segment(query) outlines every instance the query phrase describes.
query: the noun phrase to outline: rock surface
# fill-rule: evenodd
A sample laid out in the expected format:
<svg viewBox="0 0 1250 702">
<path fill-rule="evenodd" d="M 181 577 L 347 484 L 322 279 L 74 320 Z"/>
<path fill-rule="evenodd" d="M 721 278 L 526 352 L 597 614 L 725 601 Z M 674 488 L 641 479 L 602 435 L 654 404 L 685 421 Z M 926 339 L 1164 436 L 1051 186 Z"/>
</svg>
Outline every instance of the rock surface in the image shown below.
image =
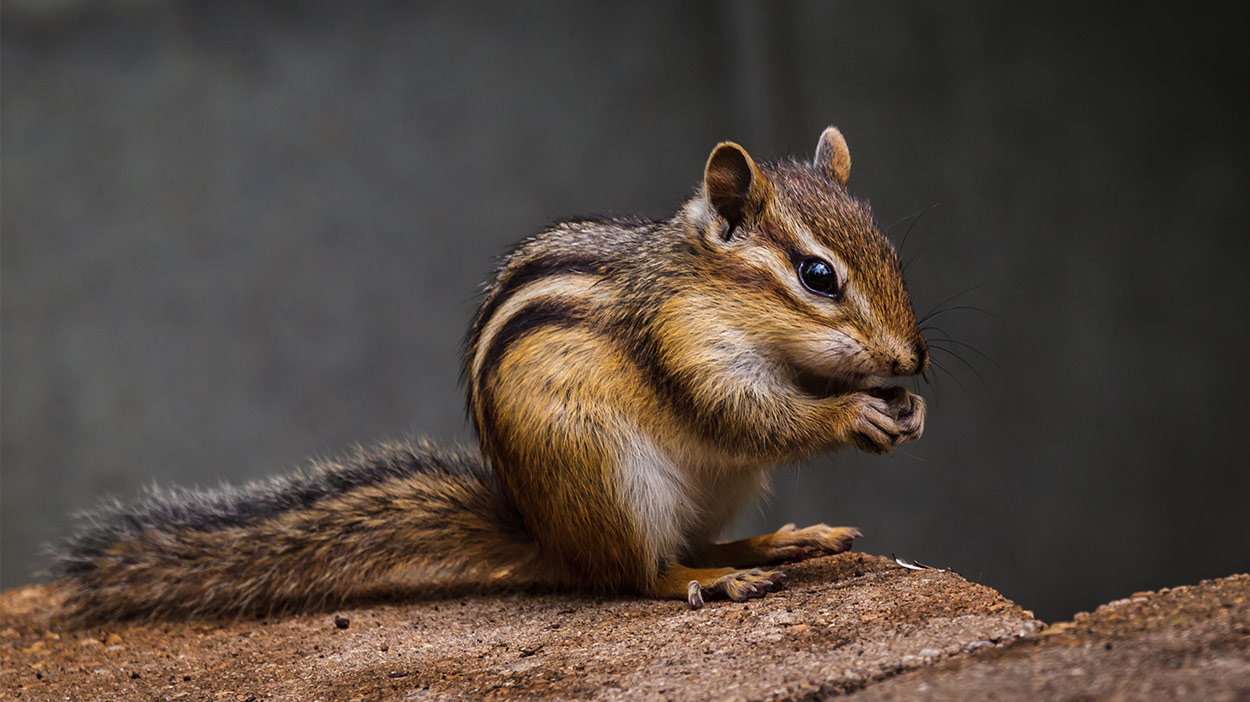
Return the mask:
<svg viewBox="0 0 1250 702">
<path fill-rule="evenodd" d="M 993 590 L 948 572 L 903 570 L 888 559 L 860 554 L 844 554 L 786 567 L 791 577 L 786 590 L 748 603 L 713 602 L 695 612 L 679 602 L 526 594 L 488 595 L 380 604 L 264 620 L 122 623 L 76 630 L 57 627 L 45 614 L 56 595 L 44 585 L 0 593 L 0 697 L 15 699 L 449 699 L 453 698 L 686 699 L 816 699 L 845 693 L 883 697 L 1019 697 L 1026 689 L 1064 696 L 1068 679 L 1091 690 L 1121 693 L 1193 690 L 1213 699 L 1250 691 L 1250 664 L 1247 660 L 1250 578 L 1241 576 L 1114 603 L 1074 622 L 1048 628 Z"/>
<path fill-rule="evenodd" d="M 1074 621 L 1052 625 L 1036 636 L 1028 637 L 1003 648 L 947 662 L 873 686 L 854 696 L 868 700 L 1013 700 L 1033 698 L 1075 700 L 1250 700 L 1250 576 L 1239 575 L 1197 584 L 1138 594 L 1099 607 L 1095 612 L 1078 614 Z"/>
</svg>

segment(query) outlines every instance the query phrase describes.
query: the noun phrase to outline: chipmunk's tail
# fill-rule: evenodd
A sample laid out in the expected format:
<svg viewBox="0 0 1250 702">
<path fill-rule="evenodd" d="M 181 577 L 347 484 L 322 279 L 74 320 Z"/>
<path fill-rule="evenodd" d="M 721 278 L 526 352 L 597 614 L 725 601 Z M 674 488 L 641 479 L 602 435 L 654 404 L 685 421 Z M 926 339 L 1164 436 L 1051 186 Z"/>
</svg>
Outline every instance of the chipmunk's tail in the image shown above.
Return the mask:
<svg viewBox="0 0 1250 702">
<path fill-rule="evenodd" d="M 65 580 L 67 616 L 80 621 L 133 617 L 253 614 L 334 606 L 348 598 L 399 589 L 417 591 L 454 585 L 523 584 L 538 571 L 538 548 L 482 456 L 469 452 L 441 452 L 423 444 L 400 443 L 360 451 L 342 460 L 317 463 L 311 469 L 273 480 L 206 491 L 153 489 L 134 503 L 113 503 L 83 516 L 83 527 L 54 551 L 54 572 Z"/>
</svg>

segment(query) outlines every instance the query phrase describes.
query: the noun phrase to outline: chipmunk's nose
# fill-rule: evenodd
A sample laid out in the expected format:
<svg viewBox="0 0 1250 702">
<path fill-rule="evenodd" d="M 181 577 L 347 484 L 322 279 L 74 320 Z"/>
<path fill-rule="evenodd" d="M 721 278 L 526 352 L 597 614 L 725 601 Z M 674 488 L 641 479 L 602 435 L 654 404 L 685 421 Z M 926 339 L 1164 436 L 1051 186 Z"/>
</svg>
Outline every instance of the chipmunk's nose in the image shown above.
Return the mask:
<svg viewBox="0 0 1250 702">
<path fill-rule="evenodd" d="M 912 349 L 910 354 L 897 357 L 892 362 L 891 371 L 893 375 L 898 376 L 911 375 L 924 372 L 927 368 L 929 363 L 929 355 L 927 349 L 927 345 L 923 340 L 919 340 Z"/>
</svg>

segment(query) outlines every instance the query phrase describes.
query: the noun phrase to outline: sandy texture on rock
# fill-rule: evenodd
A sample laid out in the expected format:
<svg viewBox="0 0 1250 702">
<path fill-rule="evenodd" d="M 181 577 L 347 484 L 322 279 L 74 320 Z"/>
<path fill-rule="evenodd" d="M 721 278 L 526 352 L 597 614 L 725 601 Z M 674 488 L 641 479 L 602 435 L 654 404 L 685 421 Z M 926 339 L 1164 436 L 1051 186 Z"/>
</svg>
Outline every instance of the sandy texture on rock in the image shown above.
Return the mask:
<svg viewBox="0 0 1250 702">
<path fill-rule="evenodd" d="M 367 604 L 348 609 L 260 620 L 122 623 L 79 629 L 64 628 L 48 615 L 57 593 L 44 585 L 0 593 L 0 698 L 28 700 L 199 699 L 225 700 L 406 699 L 821 699 L 846 694 L 865 699 L 1181 699 L 1250 700 L 1250 576 L 1242 575 L 1132 596 L 1048 628 L 994 591 L 948 572 L 907 570 L 882 557 L 844 554 L 786 567 L 791 576 L 786 590 L 748 603 L 713 602 L 697 612 L 680 602 L 556 595 L 506 594 Z"/>
<path fill-rule="evenodd" d="M 611 699 L 792 699 L 842 693 L 977 649 L 1001 645 L 1041 628 L 1031 615 L 992 590 L 947 572 L 903 570 L 888 559 L 851 553 L 791 565 L 787 590 L 747 603 L 713 602 L 695 612 L 682 603 L 625 598 L 511 594 L 384 604 L 265 620 L 121 623 L 76 630 L 59 628 L 44 615 L 54 598 L 48 587 L 33 586 L 0 593 L 0 696 L 16 699 L 224 699 L 231 700 L 526 698 Z"/>
<path fill-rule="evenodd" d="M 856 700 L 1016 700 L 1027 699 L 1098 700 L 1250 700 L 1250 576 L 1244 574 L 1151 593 L 1141 593 L 1099 607 L 1095 612 L 1079 614 L 1073 621 L 1050 626 L 1038 634 L 997 650 L 979 653 L 891 679 L 853 695 Z"/>
</svg>

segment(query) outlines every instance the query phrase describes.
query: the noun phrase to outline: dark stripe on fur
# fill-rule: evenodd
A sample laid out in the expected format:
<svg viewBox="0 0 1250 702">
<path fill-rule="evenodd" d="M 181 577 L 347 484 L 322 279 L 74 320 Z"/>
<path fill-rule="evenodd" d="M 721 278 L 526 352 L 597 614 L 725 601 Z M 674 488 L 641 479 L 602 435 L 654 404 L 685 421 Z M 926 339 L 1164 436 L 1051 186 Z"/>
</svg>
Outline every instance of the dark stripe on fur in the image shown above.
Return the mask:
<svg viewBox="0 0 1250 702">
<path fill-rule="evenodd" d="M 531 260 L 505 272 L 502 276 L 489 298 L 484 301 L 475 318 L 465 345 L 466 353 L 463 371 L 467 375 L 473 352 L 479 342 L 483 331 L 500 307 L 520 289 L 538 280 L 549 277 L 567 274 L 588 274 L 602 272 L 605 266 L 602 259 L 591 256 L 584 257 L 544 258 Z"/>
<path fill-rule="evenodd" d="M 716 442 L 741 432 L 733 423 L 726 407 L 699 402 L 688 379 L 670 369 L 664 357 L 655 324 L 642 309 L 627 315 L 616 325 L 607 327 L 602 330 L 620 346 L 661 400 L 689 426 L 694 427 L 705 440 Z M 476 382 L 482 420 L 486 427 L 494 426 L 494 389 L 491 379 L 509 348 L 525 336 L 538 330 L 554 326 L 567 328 L 591 323 L 585 311 L 569 302 L 554 300 L 538 300 L 520 309 L 500 328 L 486 349 Z M 486 438 L 481 426 L 477 426 L 480 437 Z"/>
<path fill-rule="evenodd" d="M 487 435 L 483 430 L 494 425 L 495 404 L 494 391 L 491 378 L 508 349 L 526 335 L 547 327 L 571 327 L 586 323 L 584 312 L 568 302 L 547 299 L 535 301 L 523 307 L 510 317 L 494 336 L 485 351 L 477 351 L 484 356 L 478 374 L 473 380 L 477 391 L 477 401 L 484 425 L 479 425 L 477 416 L 471 417 L 480 438 L 486 439 Z"/>
<path fill-rule="evenodd" d="M 750 295 L 760 293 L 771 297 L 797 313 L 821 321 L 811 304 L 806 303 L 794 295 L 789 287 L 779 280 L 773 271 L 754 267 L 753 265 L 738 261 L 730 260 L 720 265 L 719 275 L 734 284 L 742 294 Z M 798 276 L 796 264 L 794 275 Z"/>
<path fill-rule="evenodd" d="M 479 369 L 477 381 L 480 389 L 495 370 L 508 349 L 523 337 L 540 329 L 551 326 L 564 327 L 576 326 L 585 320 L 584 311 L 566 301 L 545 299 L 532 302 L 518 310 L 504 323 L 492 338 L 489 345 L 482 354 L 482 362 Z"/>
<path fill-rule="evenodd" d="M 732 398 L 715 398 L 709 401 L 696 395 L 693 385 L 695 369 L 684 373 L 675 371 L 669 364 L 663 352 L 655 322 L 640 319 L 628 329 L 613 329 L 613 335 L 625 351 L 627 356 L 643 376 L 645 381 L 684 425 L 692 428 L 700 438 L 709 443 L 741 451 L 759 452 L 772 450 L 768 436 L 754 439 L 759 433 L 741 425 L 732 407 Z"/>
<path fill-rule="evenodd" d="M 643 375 L 646 381 L 656 392 L 657 396 L 690 426 L 697 428 L 704 439 L 714 441 L 726 420 L 716 408 L 701 407 L 687 379 L 671 371 L 663 356 L 663 352 L 657 335 L 650 324 L 645 324 L 631 330 L 618 330 L 616 335 L 630 359 Z"/>
</svg>

